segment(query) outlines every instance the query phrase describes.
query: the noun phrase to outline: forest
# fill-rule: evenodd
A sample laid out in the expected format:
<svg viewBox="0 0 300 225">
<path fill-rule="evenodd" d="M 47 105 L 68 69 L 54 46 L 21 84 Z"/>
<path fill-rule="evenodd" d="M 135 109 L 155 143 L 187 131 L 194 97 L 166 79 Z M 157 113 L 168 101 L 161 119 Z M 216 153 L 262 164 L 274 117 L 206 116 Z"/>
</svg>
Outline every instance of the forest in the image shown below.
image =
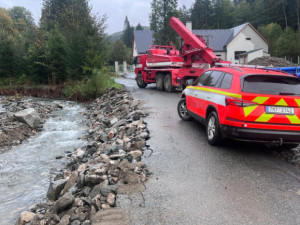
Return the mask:
<svg viewBox="0 0 300 225">
<path fill-rule="evenodd" d="M 19 85 L 63 85 L 76 82 L 77 86 L 82 83 L 90 85 L 85 89 L 98 88 L 97 83 L 105 83 L 109 79 L 111 67 L 115 61 L 125 61 L 132 62 L 131 52 L 133 31 L 145 29 L 140 23 L 134 28 L 126 16 L 122 35 L 116 40 L 110 41 L 106 29 L 108 25 L 106 16 L 93 16 L 88 0 L 44 0 L 39 24 L 35 24 L 31 12 L 22 7 L 15 7 L 8 9 L 0 8 L 0 86 Z M 285 57 L 295 61 L 300 54 L 300 35 L 299 26 L 300 0 L 195 0 L 190 8 L 178 6 L 178 0 L 152 0 L 150 5 L 151 9 L 149 16 L 150 27 L 154 32 L 155 41 L 160 44 L 169 43 L 171 40 L 175 44 L 179 42 L 179 37 L 168 24 L 169 18 L 175 16 L 181 19 L 184 23 L 188 20 L 192 20 L 194 29 L 225 29 L 249 22 L 263 34 L 270 44 L 270 52 L 272 56 Z M 113 85 L 110 80 L 107 85 Z"/>
<path fill-rule="evenodd" d="M 184 6 L 178 8 L 178 0 L 152 0 L 151 5 L 150 24 L 150 28 L 155 31 L 154 35 L 156 43 L 167 44 L 171 41 L 175 44 L 178 45 L 180 39 L 168 24 L 169 18 L 173 16 L 179 17 L 184 24 L 187 21 L 192 21 L 193 29 L 227 29 L 249 22 L 269 41 L 269 52 L 271 56 L 284 57 L 297 63 L 300 52 L 300 0 L 211 0 L 196 0 L 190 9 Z"/>
</svg>

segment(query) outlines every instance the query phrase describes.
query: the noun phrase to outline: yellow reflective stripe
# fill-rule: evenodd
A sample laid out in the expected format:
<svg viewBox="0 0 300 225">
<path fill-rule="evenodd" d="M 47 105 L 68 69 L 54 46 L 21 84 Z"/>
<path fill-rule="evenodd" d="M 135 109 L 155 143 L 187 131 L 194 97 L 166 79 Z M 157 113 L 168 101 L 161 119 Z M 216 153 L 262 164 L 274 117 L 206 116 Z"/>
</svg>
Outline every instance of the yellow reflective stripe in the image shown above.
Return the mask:
<svg viewBox="0 0 300 225">
<path fill-rule="evenodd" d="M 280 106 L 288 106 L 288 105 L 285 101 L 284 99 L 280 99 L 275 105 Z"/>
<path fill-rule="evenodd" d="M 252 106 L 244 107 L 244 111 L 245 117 L 246 117 L 254 111 L 258 106 L 259 105 L 256 105 Z M 258 104 L 262 104 L 268 100 L 270 98 L 268 97 L 258 97 L 260 96 L 257 97 L 253 100 L 251 101 L 258 103 Z"/>
<path fill-rule="evenodd" d="M 245 107 L 243 108 L 244 110 L 245 117 L 246 117 L 258 107 L 258 105 L 254 105 L 252 106 Z"/>
<path fill-rule="evenodd" d="M 210 92 L 223 95 L 232 97 L 236 98 L 240 98 L 241 100 L 242 96 L 239 94 L 231 93 L 223 91 L 213 89 L 200 87 L 193 86 L 189 86 L 187 88 L 189 89 L 193 89 L 198 90 Z"/>
<path fill-rule="evenodd" d="M 260 96 L 257 97 L 253 100 L 251 101 L 258 103 L 258 104 L 262 104 L 266 102 L 269 98 L 270 97 L 258 97 Z"/>
<path fill-rule="evenodd" d="M 286 116 L 292 124 L 300 124 L 300 119 L 295 115 L 286 115 Z"/>
<path fill-rule="evenodd" d="M 259 122 L 267 122 L 275 115 L 273 114 L 267 114 L 264 112 L 259 118 L 254 121 Z"/>
<path fill-rule="evenodd" d="M 294 99 L 298 105 L 300 108 L 300 99 Z"/>
</svg>

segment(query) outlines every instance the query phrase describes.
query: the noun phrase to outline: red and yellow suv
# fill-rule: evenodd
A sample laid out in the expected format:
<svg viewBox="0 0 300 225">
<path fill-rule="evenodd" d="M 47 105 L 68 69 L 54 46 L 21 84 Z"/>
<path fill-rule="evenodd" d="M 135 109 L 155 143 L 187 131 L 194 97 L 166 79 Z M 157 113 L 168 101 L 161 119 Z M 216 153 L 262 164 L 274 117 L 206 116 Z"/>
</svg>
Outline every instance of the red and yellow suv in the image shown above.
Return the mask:
<svg viewBox="0 0 300 225">
<path fill-rule="evenodd" d="M 288 74 L 265 69 L 260 69 L 237 67 L 217 67 L 205 71 L 193 84 L 185 89 L 182 94 L 182 98 L 178 104 L 178 113 L 182 120 L 190 120 L 194 118 L 200 121 L 206 126 L 207 140 L 212 145 L 219 144 L 223 138 L 228 138 L 260 142 L 270 142 L 277 145 L 284 145 L 291 148 L 296 147 L 300 140 L 300 79 Z"/>
</svg>

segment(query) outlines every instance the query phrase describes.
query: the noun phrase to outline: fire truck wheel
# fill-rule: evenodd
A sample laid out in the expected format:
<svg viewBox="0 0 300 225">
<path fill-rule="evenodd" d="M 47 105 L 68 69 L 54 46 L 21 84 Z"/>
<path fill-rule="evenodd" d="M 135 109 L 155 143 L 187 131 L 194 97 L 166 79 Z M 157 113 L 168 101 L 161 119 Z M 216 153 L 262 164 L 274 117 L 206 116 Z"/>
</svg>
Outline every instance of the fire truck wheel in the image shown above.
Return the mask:
<svg viewBox="0 0 300 225">
<path fill-rule="evenodd" d="M 189 114 L 187 110 L 186 103 L 186 99 L 184 98 L 180 100 L 177 107 L 178 114 L 181 119 L 185 121 L 189 121 L 193 119 L 192 118 Z"/>
<path fill-rule="evenodd" d="M 221 143 L 222 141 L 222 137 L 221 135 L 219 121 L 217 113 L 214 111 L 212 111 L 209 115 L 207 119 L 206 128 L 206 132 L 208 143 L 211 145 L 217 145 Z"/>
<path fill-rule="evenodd" d="M 162 91 L 164 91 L 164 75 L 162 74 L 157 74 L 156 77 L 156 84 L 157 90 Z"/>
<path fill-rule="evenodd" d="M 164 79 L 164 87 L 167 92 L 172 92 L 174 91 L 174 87 L 172 85 L 172 79 L 171 74 L 167 74 Z"/>
<path fill-rule="evenodd" d="M 139 88 L 145 88 L 147 85 L 148 84 L 144 82 L 143 78 L 141 73 L 140 72 L 137 76 L 136 81 Z"/>
</svg>

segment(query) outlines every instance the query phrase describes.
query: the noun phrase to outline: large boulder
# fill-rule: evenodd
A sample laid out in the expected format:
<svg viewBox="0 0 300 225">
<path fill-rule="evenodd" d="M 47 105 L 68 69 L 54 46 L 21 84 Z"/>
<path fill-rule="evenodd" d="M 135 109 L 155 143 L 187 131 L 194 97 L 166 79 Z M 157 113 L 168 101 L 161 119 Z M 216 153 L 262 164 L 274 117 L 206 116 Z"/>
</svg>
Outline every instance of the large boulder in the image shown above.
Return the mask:
<svg viewBox="0 0 300 225">
<path fill-rule="evenodd" d="M 49 199 L 54 201 L 57 200 L 61 192 L 64 188 L 68 180 L 66 179 L 60 179 L 62 180 L 51 181 L 49 187 L 47 194 L 47 196 Z"/>
<path fill-rule="evenodd" d="M 75 199 L 75 198 L 72 194 L 68 193 L 66 193 L 66 194 L 59 198 L 55 203 L 54 208 L 56 212 L 61 212 L 68 208 L 69 207 L 74 203 Z"/>
<path fill-rule="evenodd" d="M 25 211 L 23 211 L 20 216 L 16 224 L 17 225 L 24 225 L 29 223 L 34 218 L 35 214 L 31 212 Z"/>
<path fill-rule="evenodd" d="M 33 108 L 29 108 L 18 112 L 14 114 L 14 117 L 21 122 L 22 122 L 28 125 L 32 128 L 34 129 L 38 127 L 40 124 L 41 120 L 37 112 Z"/>
</svg>

